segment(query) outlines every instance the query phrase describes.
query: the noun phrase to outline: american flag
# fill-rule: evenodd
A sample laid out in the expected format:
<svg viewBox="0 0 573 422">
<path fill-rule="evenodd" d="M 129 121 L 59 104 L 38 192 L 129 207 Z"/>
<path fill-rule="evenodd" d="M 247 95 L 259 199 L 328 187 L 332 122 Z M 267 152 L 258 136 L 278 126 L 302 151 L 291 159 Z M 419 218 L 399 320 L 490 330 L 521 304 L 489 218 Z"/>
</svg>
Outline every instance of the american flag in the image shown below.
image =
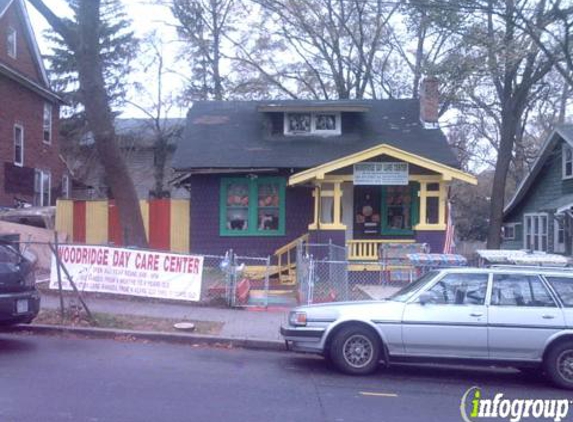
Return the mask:
<svg viewBox="0 0 573 422">
<path fill-rule="evenodd" d="M 455 225 L 453 224 L 452 211 L 451 203 L 448 200 L 447 207 L 447 219 L 446 234 L 443 254 L 453 254 L 455 251 Z"/>
</svg>

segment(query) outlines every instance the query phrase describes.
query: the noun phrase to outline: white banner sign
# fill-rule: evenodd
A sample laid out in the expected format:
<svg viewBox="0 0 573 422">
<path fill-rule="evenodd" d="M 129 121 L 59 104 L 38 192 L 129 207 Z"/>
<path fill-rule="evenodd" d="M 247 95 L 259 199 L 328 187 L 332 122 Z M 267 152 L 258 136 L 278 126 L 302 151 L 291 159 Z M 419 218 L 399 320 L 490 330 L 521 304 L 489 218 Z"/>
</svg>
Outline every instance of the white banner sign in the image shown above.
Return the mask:
<svg viewBox="0 0 573 422">
<path fill-rule="evenodd" d="M 113 248 L 100 246 L 62 245 L 58 247 L 60 258 L 79 290 L 84 291 L 109 293 L 192 301 L 199 301 L 200 297 L 203 268 L 203 256 L 184 255 L 129 249 Z M 50 289 L 58 289 L 58 281 L 56 259 L 53 255 L 51 267 Z M 62 271 L 62 287 L 66 290 L 73 290 L 70 284 Z"/>
<path fill-rule="evenodd" d="M 408 163 L 396 162 L 364 162 L 360 163 L 354 164 L 354 185 L 408 185 L 409 182 L 408 177 L 409 170 Z"/>
</svg>

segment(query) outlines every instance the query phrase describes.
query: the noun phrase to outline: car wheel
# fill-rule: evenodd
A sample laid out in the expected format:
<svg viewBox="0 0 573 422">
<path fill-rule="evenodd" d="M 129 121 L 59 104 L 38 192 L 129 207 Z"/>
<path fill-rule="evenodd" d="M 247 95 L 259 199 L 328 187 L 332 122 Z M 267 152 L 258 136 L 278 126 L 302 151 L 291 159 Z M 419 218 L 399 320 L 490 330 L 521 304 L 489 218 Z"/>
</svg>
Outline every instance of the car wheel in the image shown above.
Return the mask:
<svg viewBox="0 0 573 422">
<path fill-rule="evenodd" d="M 346 374 L 357 375 L 364 375 L 369 374 L 375 371 L 379 364 L 380 352 L 381 347 L 379 338 L 368 329 L 360 326 L 349 326 L 341 329 L 335 336 L 331 344 L 329 356 L 335 367 Z"/>
<path fill-rule="evenodd" d="M 551 348 L 547 354 L 545 360 L 545 369 L 550 380 L 556 385 L 562 388 L 569 389 L 573 389 L 573 341 L 566 341 Z"/>
</svg>

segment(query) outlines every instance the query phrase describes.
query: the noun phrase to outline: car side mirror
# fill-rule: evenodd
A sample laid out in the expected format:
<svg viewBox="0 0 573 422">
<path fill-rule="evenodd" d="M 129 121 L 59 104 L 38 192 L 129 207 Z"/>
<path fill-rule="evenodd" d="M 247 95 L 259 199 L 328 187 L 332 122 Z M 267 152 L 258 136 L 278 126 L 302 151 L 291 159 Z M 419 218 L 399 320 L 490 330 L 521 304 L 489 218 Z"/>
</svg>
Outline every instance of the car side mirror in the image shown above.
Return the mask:
<svg viewBox="0 0 573 422">
<path fill-rule="evenodd" d="M 421 305 L 425 305 L 433 302 L 433 295 L 429 292 L 423 292 L 419 297 L 419 302 Z"/>
</svg>

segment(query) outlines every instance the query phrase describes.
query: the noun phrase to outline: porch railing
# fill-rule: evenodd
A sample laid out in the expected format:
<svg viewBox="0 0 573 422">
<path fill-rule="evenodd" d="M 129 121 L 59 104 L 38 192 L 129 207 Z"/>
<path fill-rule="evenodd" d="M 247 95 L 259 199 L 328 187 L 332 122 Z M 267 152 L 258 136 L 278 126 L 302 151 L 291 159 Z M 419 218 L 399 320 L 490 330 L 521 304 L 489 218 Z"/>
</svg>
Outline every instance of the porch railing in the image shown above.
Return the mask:
<svg viewBox="0 0 573 422">
<path fill-rule="evenodd" d="M 379 259 L 378 253 L 380 245 L 384 243 L 414 243 L 414 240 L 378 239 L 373 239 L 371 240 L 351 240 L 347 241 L 348 260 L 353 261 L 378 261 Z"/>
<path fill-rule="evenodd" d="M 276 250 L 274 254 L 277 258 L 278 277 L 282 284 L 291 285 L 296 284 L 296 251 L 297 245 L 301 242 L 308 244 L 309 234 L 305 234 Z"/>
</svg>

